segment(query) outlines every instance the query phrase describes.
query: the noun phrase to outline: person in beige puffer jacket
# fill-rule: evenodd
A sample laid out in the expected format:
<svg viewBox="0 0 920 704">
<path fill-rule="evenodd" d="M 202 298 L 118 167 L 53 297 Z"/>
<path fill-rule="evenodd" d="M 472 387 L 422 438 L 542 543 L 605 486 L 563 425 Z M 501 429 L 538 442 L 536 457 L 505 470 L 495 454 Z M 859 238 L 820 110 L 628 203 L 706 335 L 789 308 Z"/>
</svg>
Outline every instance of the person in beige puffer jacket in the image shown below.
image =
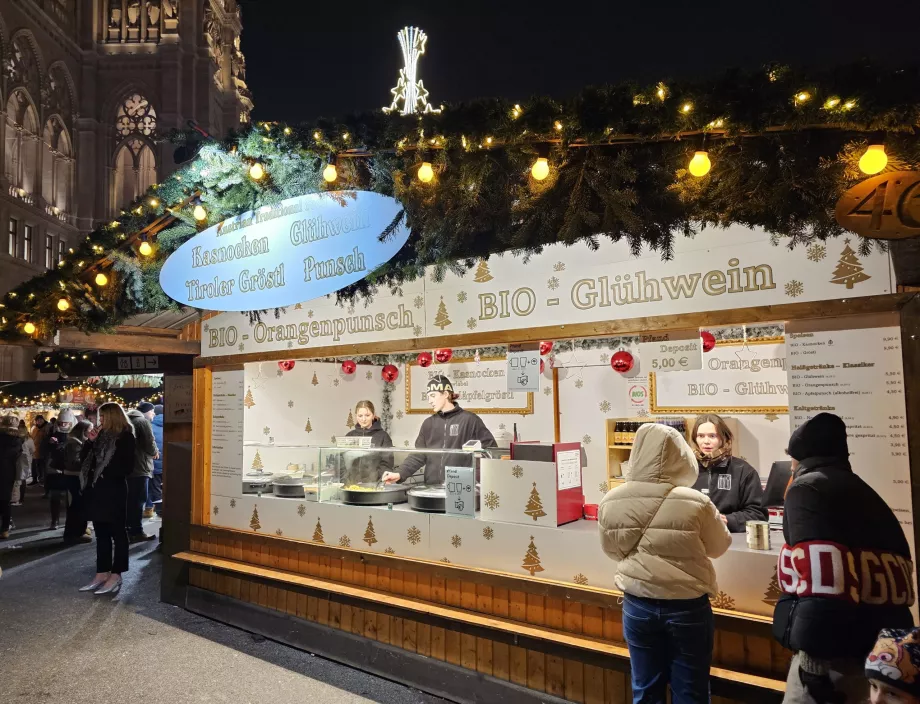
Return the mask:
<svg viewBox="0 0 920 704">
<path fill-rule="evenodd" d="M 599 506 L 599 524 L 602 549 L 615 561 L 615 583 L 625 594 L 623 610 L 624 632 L 630 654 L 634 703 L 641 704 L 665 703 L 668 684 L 672 687 L 672 704 L 709 702 L 709 679 L 714 627 L 709 597 L 719 593 L 711 560 L 724 554 L 731 544 L 731 536 L 710 498 L 691 488 L 698 477 L 698 462 L 686 441 L 675 429 L 649 422 L 639 429 L 632 450 L 624 484 L 608 492 Z"/>
</svg>

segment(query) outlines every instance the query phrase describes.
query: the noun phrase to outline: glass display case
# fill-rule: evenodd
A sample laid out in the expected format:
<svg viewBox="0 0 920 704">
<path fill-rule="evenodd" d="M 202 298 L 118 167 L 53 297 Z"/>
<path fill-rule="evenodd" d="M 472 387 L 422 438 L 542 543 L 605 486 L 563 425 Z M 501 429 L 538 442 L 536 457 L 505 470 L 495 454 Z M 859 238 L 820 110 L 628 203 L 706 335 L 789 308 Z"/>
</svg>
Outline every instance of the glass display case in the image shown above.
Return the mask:
<svg viewBox="0 0 920 704">
<path fill-rule="evenodd" d="M 361 447 L 358 442 L 351 446 L 329 446 L 287 445 L 246 442 L 244 448 L 246 463 L 242 478 L 242 492 L 260 497 L 381 506 L 409 503 L 412 509 L 430 512 L 444 512 L 445 496 L 444 476 L 446 467 L 475 467 L 478 488 L 480 458 L 506 458 L 510 450 L 498 448 L 454 450 Z M 387 483 L 382 479 L 387 472 L 400 473 L 405 479 Z M 344 443 L 359 438 L 343 438 Z"/>
</svg>

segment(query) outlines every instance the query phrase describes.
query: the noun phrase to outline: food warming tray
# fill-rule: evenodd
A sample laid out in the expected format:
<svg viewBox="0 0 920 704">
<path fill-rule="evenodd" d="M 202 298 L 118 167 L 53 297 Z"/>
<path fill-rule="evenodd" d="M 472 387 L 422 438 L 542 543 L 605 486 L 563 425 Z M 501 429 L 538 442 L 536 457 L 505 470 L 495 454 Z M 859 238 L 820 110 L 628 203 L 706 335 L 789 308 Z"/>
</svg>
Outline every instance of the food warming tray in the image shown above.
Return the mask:
<svg viewBox="0 0 920 704">
<path fill-rule="evenodd" d="M 275 475 L 267 472 L 251 472 L 244 475 L 242 486 L 242 494 L 256 494 L 271 493 L 272 489 L 272 482 Z"/>
<path fill-rule="evenodd" d="M 408 501 L 411 508 L 418 511 L 427 512 L 433 512 L 446 513 L 446 488 L 443 486 L 428 486 L 413 488 L 408 491 Z M 476 492 L 476 510 L 479 510 L 480 503 L 479 488 L 477 485 Z"/>
<path fill-rule="evenodd" d="M 349 484 L 343 487 L 340 492 L 342 503 L 357 505 L 380 505 L 404 503 L 408 500 L 406 494 L 408 487 L 397 484 L 384 485 L 377 483 L 362 483 L 358 484 Z"/>
<path fill-rule="evenodd" d="M 305 486 L 306 481 L 303 477 L 283 476 L 276 479 L 272 482 L 272 491 L 275 496 L 286 498 L 305 498 Z"/>
</svg>

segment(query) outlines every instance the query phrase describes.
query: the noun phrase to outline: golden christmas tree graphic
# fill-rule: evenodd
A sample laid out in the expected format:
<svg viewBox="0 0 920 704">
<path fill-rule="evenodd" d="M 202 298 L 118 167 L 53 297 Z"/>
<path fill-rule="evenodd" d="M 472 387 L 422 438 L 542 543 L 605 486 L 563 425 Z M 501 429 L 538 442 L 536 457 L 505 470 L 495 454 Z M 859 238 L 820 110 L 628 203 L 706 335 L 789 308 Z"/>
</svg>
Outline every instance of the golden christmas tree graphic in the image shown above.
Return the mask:
<svg viewBox="0 0 920 704">
<path fill-rule="evenodd" d="M 535 522 L 539 518 L 547 515 L 543 510 L 542 500 L 536 487 L 535 481 L 527 504 L 524 513 L 532 517 Z"/>
<path fill-rule="evenodd" d="M 540 572 L 544 571 L 535 544 L 533 535 L 531 536 L 529 546 L 523 559 L 522 568 L 533 576 L 536 572 Z"/>
<path fill-rule="evenodd" d="M 258 449 L 253 460 L 251 468 L 260 472 L 264 469 L 263 463 Z"/>
<path fill-rule="evenodd" d="M 863 281 L 867 280 L 872 277 L 865 273 L 862 265 L 854 251 L 849 245 L 849 239 L 846 239 L 844 248 L 841 254 L 836 268 L 833 273 L 832 283 L 845 285 L 847 289 L 852 289 L 854 285 Z"/>
<path fill-rule="evenodd" d="M 349 409 L 349 414 L 347 419 L 346 422 L 346 426 L 350 429 L 354 427 L 355 423 L 352 411 L 350 410 Z"/>
<path fill-rule="evenodd" d="M 252 393 L 251 388 L 247 388 L 246 394 L 244 398 L 244 405 L 247 409 L 253 407 L 255 404 Z"/>
<path fill-rule="evenodd" d="M 491 274 L 486 260 L 482 259 L 478 265 L 474 277 L 474 281 L 478 283 L 485 283 L 492 280 L 494 278 Z"/>
<path fill-rule="evenodd" d="M 304 428 L 305 432 L 309 433 L 313 431 L 313 429 L 310 418 L 309 417 Z"/>
<path fill-rule="evenodd" d="M 448 316 L 447 310 L 442 296 L 433 324 L 443 329 L 452 323 Z"/>
<path fill-rule="evenodd" d="M 782 594 L 778 581 L 777 567 L 774 566 L 773 574 L 770 582 L 764 594 L 763 603 L 773 606 L 775 606 Z"/>
<path fill-rule="evenodd" d="M 324 543 L 324 537 L 320 519 L 318 519 L 316 525 L 312 538 L 314 542 Z"/>
<path fill-rule="evenodd" d="M 369 517 L 369 521 L 362 540 L 367 543 L 369 547 L 378 542 L 376 538 L 374 525 L 373 524 L 372 517 Z"/>
<path fill-rule="evenodd" d="M 253 531 L 258 531 L 261 527 L 259 520 L 258 510 L 256 506 L 254 506 L 253 513 L 249 524 Z"/>
<path fill-rule="evenodd" d="M 316 372 L 314 372 L 311 382 L 312 385 L 317 386 L 319 383 L 318 378 Z"/>
</svg>

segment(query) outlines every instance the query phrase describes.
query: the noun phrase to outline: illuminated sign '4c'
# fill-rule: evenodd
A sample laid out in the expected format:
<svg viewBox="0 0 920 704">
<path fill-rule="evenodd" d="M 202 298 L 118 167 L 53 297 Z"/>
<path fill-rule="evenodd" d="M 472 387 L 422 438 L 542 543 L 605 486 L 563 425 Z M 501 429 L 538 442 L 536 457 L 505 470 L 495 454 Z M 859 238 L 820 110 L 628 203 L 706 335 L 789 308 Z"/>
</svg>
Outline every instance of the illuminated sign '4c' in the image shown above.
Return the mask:
<svg viewBox="0 0 920 704">
<path fill-rule="evenodd" d="M 220 311 L 247 311 L 284 307 L 330 294 L 363 278 L 396 255 L 408 238 L 409 230 L 401 222 L 383 241 L 380 236 L 390 229 L 402 212 L 402 205 L 393 198 L 368 191 L 348 191 L 304 195 L 227 220 L 196 235 L 170 256 L 161 270 L 160 281 L 163 290 L 177 302 L 199 308 Z"/>
</svg>

